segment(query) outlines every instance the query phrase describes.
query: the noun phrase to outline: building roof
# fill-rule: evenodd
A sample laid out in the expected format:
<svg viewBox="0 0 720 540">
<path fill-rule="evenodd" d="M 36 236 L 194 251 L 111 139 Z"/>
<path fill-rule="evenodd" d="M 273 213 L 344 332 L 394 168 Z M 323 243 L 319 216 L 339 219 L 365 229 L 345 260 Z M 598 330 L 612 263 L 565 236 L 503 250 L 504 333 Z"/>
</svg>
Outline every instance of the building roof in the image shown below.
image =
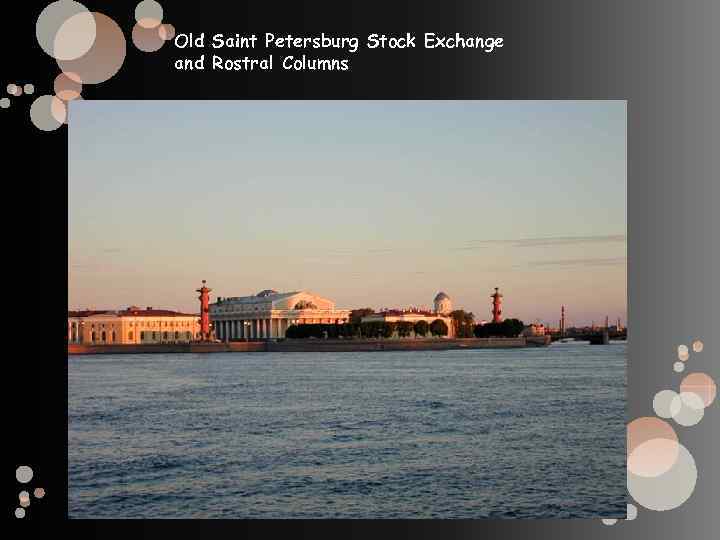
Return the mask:
<svg viewBox="0 0 720 540">
<path fill-rule="evenodd" d="M 95 315 L 110 313 L 112 311 L 108 310 L 74 310 L 68 311 L 68 317 L 87 317 Z"/>
<path fill-rule="evenodd" d="M 255 296 L 260 297 L 264 297 L 277 295 L 279 293 L 276 291 L 271 289 L 267 289 L 262 291 L 261 291 Z"/>
<path fill-rule="evenodd" d="M 170 310 L 158 309 L 154 309 L 150 307 L 143 309 L 132 306 L 123 310 L 91 310 L 71 311 L 67 312 L 69 317 L 89 317 L 99 315 L 114 315 L 122 317 L 197 317 L 197 314 L 189 314 Z"/>
</svg>

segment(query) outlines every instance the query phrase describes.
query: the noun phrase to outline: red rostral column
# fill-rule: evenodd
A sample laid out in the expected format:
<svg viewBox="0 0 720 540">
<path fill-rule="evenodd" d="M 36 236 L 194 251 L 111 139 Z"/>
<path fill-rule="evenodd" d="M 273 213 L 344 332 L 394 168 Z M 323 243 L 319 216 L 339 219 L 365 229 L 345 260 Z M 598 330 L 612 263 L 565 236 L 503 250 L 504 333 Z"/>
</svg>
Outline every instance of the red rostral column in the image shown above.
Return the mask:
<svg viewBox="0 0 720 540">
<path fill-rule="evenodd" d="M 195 291 L 200 293 L 199 299 L 200 301 L 200 315 L 201 337 L 201 341 L 210 341 L 210 332 L 209 309 L 209 293 L 213 290 L 205 286 L 206 281 L 202 279 L 202 287 Z"/>
<path fill-rule="evenodd" d="M 501 307 L 503 295 L 499 293 L 499 287 L 495 287 L 495 293 L 491 297 L 493 300 L 493 306 L 492 310 L 493 320 L 494 323 L 498 323 L 502 322 L 502 309 Z"/>
</svg>

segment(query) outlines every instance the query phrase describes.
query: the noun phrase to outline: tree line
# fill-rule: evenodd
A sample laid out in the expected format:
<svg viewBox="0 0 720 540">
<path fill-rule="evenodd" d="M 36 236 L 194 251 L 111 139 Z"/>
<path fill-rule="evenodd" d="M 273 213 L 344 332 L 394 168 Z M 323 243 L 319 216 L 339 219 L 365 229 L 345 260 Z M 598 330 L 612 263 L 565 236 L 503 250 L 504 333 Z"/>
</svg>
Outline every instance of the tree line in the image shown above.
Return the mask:
<svg viewBox="0 0 720 540">
<path fill-rule="evenodd" d="M 425 321 L 418 321 L 414 323 L 408 321 L 390 322 L 379 321 L 365 322 L 352 322 L 341 324 L 302 324 L 289 326 L 286 332 L 286 337 L 292 339 L 315 338 L 319 339 L 356 338 L 389 338 L 396 334 L 400 337 L 408 337 L 412 335 L 424 337 L 428 335 L 439 337 L 448 335 L 449 330 L 447 324 L 441 319 L 437 319 L 429 324 Z"/>
<path fill-rule="evenodd" d="M 318 339 L 389 338 L 396 334 L 400 338 L 433 336 L 437 337 L 448 336 L 449 330 L 447 325 L 442 319 L 437 319 L 429 323 L 423 320 L 413 323 L 408 321 L 390 322 L 379 321 L 365 322 L 353 322 L 351 317 L 351 322 L 342 324 L 302 324 L 289 326 L 286 332 L 286 337 L 292 339 L 301 339 L 314 338 Z M 490 337 L 518 337 L 524 328 L 524 323 L 517 319 L 507 319 L 500 323 L 489 323 L 482 325 L 474 325 L 466 321 L 456 327 L 456 336 L 485 338 Z"/>
</svg>

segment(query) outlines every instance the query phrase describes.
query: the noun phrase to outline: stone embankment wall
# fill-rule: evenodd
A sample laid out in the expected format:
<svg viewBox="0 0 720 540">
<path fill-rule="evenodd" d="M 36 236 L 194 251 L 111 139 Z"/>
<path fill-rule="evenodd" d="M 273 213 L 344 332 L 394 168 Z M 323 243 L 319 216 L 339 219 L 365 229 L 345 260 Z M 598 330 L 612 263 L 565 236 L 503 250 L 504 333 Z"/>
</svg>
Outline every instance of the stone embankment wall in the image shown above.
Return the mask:
<svg viewBox="0 0 720 540">
<path fill-rule="evenodd" d="M 268 341 L 213 343 L 169 344 L 117 345 L 100 345 L 68 344 L 68 354 L 74 355 L 87 354 L 113 354 L 124 353 L 137 354 L 160 353 L 199 353 L 222 352 L 340 352 L 424 350 L 483 349 L 516 348 L 532 346 L 544 346 L 550 343 L 549 336 L 542 337 L 438 339 L 388 339 L 366 340 L 342 340 L 288 339 L 281 341 Z"/>
</svg>

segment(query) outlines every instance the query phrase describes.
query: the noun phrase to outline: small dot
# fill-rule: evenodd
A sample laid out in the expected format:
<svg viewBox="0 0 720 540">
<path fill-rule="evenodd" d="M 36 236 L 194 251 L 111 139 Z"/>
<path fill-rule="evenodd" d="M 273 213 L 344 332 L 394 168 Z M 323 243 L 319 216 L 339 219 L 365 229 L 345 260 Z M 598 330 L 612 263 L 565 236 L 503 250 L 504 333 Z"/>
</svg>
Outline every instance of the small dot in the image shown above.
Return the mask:
<svg viewBox="0 0 720 540">
<path fill-rule="evenodd" d="M 698 340 L 697 340 L 693 342 L 692 347 L 694 352 L 698 353 L 703 351 L 704 345 L 702 341 Z"/>
<path fill-rule="evenodd" d="M 604 525 L 611 526 L 616 524 L 618 520 L 616 519 L 602 519 L 602 522 Z"/>
<path fill-rule="evenodd" d="M 34 496 L 38 499 L 42 499 L 45 495 L 45 490 L 42 488 L 36 488 L 34 491 Z"/>
<path fill-rule="evenodd" d="M 683 362 L 677 361 L 679 362 L 675 362 L 673 366 L 674 371 L 678 373 L 683 372 L 685 368 L 685 364 Z"/>
<path fill-rule="evenodd" d="M 23 88 L 25 93 L 28 94 L 33 94 L 34 92 L 34 85 L 32 84 L 25 84 Z"/>
<path fill-rule="evenodd" d="M 22 508 L 19 507 L 15 509 L 15 517 L 20 519 L 25 517 L 25 510 Z"/>
<path fill-rule="evenodd" d="M 16 478 L 18 482 L 23 483 L 27 483 L 31 481 L 33 476 L 33 470 L 28 466 L 23 466 L 17 467 L 16 472 Z"/>
</svg>

